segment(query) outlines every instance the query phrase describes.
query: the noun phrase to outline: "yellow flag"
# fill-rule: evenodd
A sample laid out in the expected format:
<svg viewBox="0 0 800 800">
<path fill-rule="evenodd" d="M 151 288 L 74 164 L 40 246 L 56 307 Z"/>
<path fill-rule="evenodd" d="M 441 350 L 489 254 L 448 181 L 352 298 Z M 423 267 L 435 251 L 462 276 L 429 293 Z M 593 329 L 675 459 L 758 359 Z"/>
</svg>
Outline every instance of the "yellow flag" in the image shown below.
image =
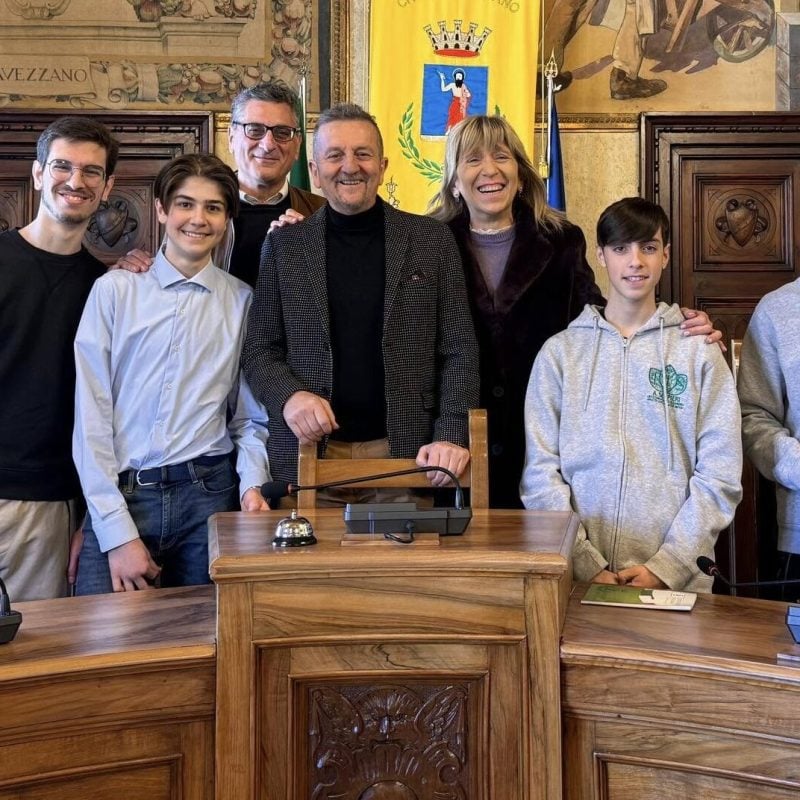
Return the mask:
<svg viewBox="0 0 800 800">
<path fill-rule="evenodd" d="M 423 212 L 441 180 L 446 131 L 466 115 L 500 113 L 514 126 L 533 159 L 533 141 L 540 0 L 372 0 L 370 10 L 370 50 L 369 111 L 374 115 L 383 134 L 389 163 L 382 194 L 392 205 L 413 212 Z"/>
</svg>

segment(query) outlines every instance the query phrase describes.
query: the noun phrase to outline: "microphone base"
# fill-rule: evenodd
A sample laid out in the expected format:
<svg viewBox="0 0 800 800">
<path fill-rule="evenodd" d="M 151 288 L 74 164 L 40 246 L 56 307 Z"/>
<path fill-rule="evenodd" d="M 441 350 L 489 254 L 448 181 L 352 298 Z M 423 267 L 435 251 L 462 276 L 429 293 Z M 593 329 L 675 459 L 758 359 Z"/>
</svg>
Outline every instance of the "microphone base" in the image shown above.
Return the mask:
<svg viewBox="0 0 800 800">
<path fill-rule="evenodd" d="M 0 617 L 0 645 L 11 642 L 14 638 L 19 628 L 22 621 L 22 613 L 15 611 L 10 611 L 9 613 Z"/>
<path fill-rule="evenodd" d="M 471 508 L 458 509 L 445 508 L 418 509 L 415 503 L 387 503 L 385 504 L 347 504 L 344 513 L 344 519 L 348 532 L 352 534 L 375 534 L 435 533 L 442 536 L 463 534 L 472 518 Z"/>
</svg>

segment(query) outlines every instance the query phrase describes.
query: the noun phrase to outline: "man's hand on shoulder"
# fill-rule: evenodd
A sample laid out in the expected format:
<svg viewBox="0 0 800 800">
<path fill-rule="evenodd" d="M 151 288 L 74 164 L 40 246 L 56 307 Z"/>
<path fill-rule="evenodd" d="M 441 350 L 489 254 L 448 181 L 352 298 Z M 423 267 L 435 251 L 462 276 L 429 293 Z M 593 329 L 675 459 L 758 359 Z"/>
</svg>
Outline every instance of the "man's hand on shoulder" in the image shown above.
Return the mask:
<svg viewBox="0 0 800 800">
<path fill-rule="evenodd" d="M 116 263 L 109 267 L 110 270 L 117 269 L 123 269 L 135 273 L 148 271 L 152 265 L 154 258 L 141 249 L 134 249 L 121 256 Z"/>
<path fill-rule="evenodd" d="M 707 313 L 703 311 L 685 308 L 680 308 L 685 318 L 680 326 L 684 336 L 702 335 L 706 336 L 706 343 L 711 344 L 717 342 L 724 353 L 728 350 L 722 340 L 722 332 L 714 328 L 710 319 Z"/>
<path fill-rule="evenodd" d="M 152 588 L 150 581 L 156 580 L 162 569 L 154 562 L 142 540 L 138 538 L 112 549 L 108 553 L 108 560 L 114 592 L 140 590 Z"/>
<path fill-rule="evenodd" d="M 665 589 L 669 588 L 662 581 L 643 565 L 636 565 L 619 571 L 618 575 L 621 582 L 627 585 L 644 588 L 657 589 Z"/>
<path fill-rule="evenodd" d="M 469 462 L 470 457 L 469 450 L 449 442 L 439 441 L 421 447 L 416 458 L 416 463 L 421 467 L 437 466 L 447 469 L 458 477 L 461 476 Z M 433 487 L 442 487 L 452 485 L 452 481 L 445 473 L 438 471 L 427 472 L 427 479 Z"/>
<path fill-rule="evenodd" d="M 338 428 L 331 406 L 327 400 L 311 392 L 301 390 L 291 395 L 285 404 L 283 410 L 284 420 L 302 445 L 317 442 Z"/>
<path fill-rule="evenodd" d="M 268 231 L 269 234 L 274 230 L 289 225 L 295 224 L 304 220 L 305 216 L 291 208 L 279 216 L 279 218 L 271 222 Z"/>
</svg>

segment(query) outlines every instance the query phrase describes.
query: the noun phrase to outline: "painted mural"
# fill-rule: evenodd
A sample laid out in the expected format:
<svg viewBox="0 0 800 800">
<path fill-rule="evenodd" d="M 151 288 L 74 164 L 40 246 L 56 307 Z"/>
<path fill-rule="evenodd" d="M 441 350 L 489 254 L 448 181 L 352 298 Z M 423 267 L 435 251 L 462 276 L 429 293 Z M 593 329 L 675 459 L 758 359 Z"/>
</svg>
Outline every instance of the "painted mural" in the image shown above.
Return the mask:
<svg viewBox="0 0 800 800">
<path fill-rule="evenodd" d="M 775 108 L 775 10 L 771 0 L 585 0 L 555 0 L 550 5 L 544 32 L 544 54 L 553 54 L 561 72 L 558 82 L 563 89 L 558 99 L 560 113 L 606 112 L 626 113 L 650 110 L 767 110 Z"/>
<path fill-rule="evenodd" d="M 318 108 L 319 87 L 315 68 L 316 54 L 312 48 L 315 0 L 102 0 L 0 0 L 0 107 L 56 107 L 147 110 L 165 108 L 227 110 L 231 99 L 241 88 L 269 78 L 279 78 L 297 87 L 299 72 L 306 68 L 311 76 L 310 109 Z"/>
</svg>

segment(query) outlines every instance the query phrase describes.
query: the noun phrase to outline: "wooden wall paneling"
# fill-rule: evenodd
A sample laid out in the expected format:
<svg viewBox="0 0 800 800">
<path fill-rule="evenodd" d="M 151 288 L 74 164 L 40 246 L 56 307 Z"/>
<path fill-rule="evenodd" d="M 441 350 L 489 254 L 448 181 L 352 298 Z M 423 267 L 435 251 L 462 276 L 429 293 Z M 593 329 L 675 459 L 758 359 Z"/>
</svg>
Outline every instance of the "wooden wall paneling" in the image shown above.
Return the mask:
<svg viewBox="0 0 800 800">
<path fill-rule="evenodd" d="M 120 155 L 113 188 L 107 205 L 98 211 L 84 239 L 87 248 L 105 264 L 112 264 L 127 250 L 139 248 L 151 253 L 158 248 L 163 232 L 156 219 L 152 188 L 155 175 L 164 164 L 177 155 L 194 152 L 208 152 L 212 149 L 213 123 L 212 114 L 197 112 L 100 112 L 82 111 L 75 114 L 95 118 L 107 125 L 120 140 Z M 34 215 L 39 200 L 31 180 L 31 165 L 35 157 L 35 143 L 43 129 L 62 114 L 53 112 L 0 110 L 0 162 L 3 166 L 0 176 L 0 229 L 24 226 Z"/>
<path fill-rule="evenodd" d="M 742 338 L 756 303 L 766 293 L 800 276 L 798 225 L 800 210 L 800 117 L 782 113 L 744 114 L 691 114 L 643 113 L 640 128 L 640 173 L 642 194 L 663 206 L 672 221 L 672 260 L 660 283 L 660 298 L 707 311 L 730 351 L 730 340 Z M 772 500 L 763 497 L 763 483 L 747 464 L 743 482 L 746 494 L 731 528 L 720 535 L 716 555 L 721 567 L 735 581 L 751 581 L 775 577 L 775 519 L 766 515 Z"/>
</svg>

